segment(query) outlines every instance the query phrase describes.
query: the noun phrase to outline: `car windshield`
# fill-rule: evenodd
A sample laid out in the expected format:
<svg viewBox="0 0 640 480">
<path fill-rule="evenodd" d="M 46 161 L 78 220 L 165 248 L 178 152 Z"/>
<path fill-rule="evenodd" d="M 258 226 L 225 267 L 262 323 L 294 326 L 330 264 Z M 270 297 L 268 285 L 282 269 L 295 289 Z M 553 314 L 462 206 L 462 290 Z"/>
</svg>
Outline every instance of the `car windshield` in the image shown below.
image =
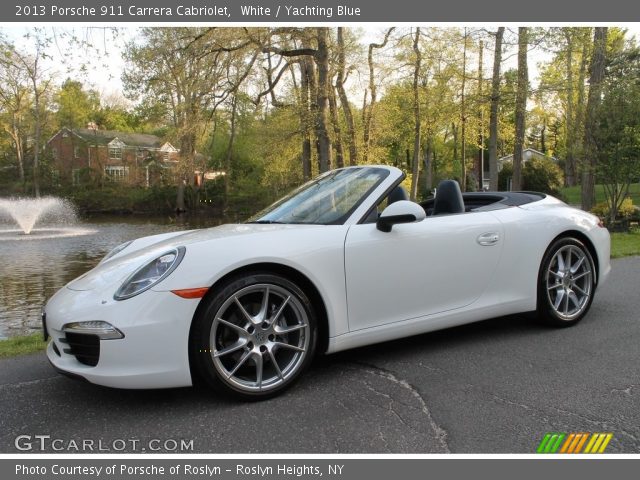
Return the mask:
<svg viewBox="0 0 640 480">
<path fill-rule="evenodd" d="M 317 178 L 305 184 L 290 194 L 251 218 L 248 223 L 320 224 L 329 225 L 343 224 L 368 195 L 389 175 L 389 171 L 383 168 L 367 167 L 356 167 L 332 171 Z"/>
</svg>

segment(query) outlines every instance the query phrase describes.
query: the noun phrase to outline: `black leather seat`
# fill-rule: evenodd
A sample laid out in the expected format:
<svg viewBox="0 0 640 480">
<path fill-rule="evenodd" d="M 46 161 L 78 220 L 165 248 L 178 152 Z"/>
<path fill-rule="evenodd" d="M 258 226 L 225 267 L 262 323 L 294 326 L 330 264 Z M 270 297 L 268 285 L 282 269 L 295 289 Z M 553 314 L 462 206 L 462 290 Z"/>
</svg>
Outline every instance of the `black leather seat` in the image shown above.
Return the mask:
<svg viewBox="0 0 640 480">
<path fill-rule="evenodd" d="M 409 200 L 408 194 L 404 188 L 400 185 L 398 185 L 390 193 L 389 192 L 387 206 L 395 202 L 403 200 Z"/>
<path fill-rule="evenodd" d="M 456 214 L 465 212 L 465 207 L 460 187 L 457 181 L 453 180 L 442 180 L 437 187 L 432 216 L 433 215 Z"/>
</svg>

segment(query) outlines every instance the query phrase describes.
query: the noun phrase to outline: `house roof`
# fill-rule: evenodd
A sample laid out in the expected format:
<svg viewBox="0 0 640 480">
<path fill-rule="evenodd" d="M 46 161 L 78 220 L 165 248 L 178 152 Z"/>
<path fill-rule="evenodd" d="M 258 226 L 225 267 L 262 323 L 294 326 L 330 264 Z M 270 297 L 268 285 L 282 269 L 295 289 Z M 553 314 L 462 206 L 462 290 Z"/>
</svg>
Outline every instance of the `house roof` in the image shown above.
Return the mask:
<svg viewBox="0 0 640 480">
<path fill-rule="evenodd" d="M 158 137 L 154 135 L 106 130 L 98 130 L 82 128 L 70 130 L 76 135 L 82 139 L 93 144 L 100 145 L 107 145 L 116 138 L 128 146 L 159 149 L 163 146 L 164 142 Z"/>
<path fill-rule="evenodd" d="M 537 156 L 542 157 L 548 158 L 554 161 L 557 161 L 557 158 L 546 154 L 535 149 L 531 148 L 527 148 L 523 149 L 523 155 L 525 152 L 529 152 Z M 513 159 L 513 154 L 509 154 L 511 155 L 504 156 L 499 158 L 498 161 L 502 161 L 511 160 Z"/>
</svg>

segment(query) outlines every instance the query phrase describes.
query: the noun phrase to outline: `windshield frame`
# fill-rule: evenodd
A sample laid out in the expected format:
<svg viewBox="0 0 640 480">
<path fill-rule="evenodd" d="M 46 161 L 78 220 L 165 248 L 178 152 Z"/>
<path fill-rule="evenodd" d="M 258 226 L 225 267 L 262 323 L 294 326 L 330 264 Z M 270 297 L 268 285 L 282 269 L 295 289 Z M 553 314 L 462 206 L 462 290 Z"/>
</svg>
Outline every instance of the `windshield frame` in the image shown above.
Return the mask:
<svg viewBox="0 0 640 480">
<path fill-rule="evenodd" d="M 392 177 L 392 169 L 385 166 L 353 166 L 329 171 L 300 186 L 284 197 L 278 200 L 266 208 L 249 218 L 245 223 L 284 224 L 317 225 L 344 225 L 360 208 L 366 202 L 371 198 L 376 191 Z M 273 219 L 264 218 L 293 199 L 298 195 L 302 195 L 310 189 L 319 184 L 329 176 L 335 176 L 341 173 L 352 172 L 364 172 L 362 171 L 376 172 L 379 177 L 374 183 L 367 188 L 348 210 L 338 217 L 329 222 L 293 221 L 279 221 L 277 218 Z"/>
</svg>

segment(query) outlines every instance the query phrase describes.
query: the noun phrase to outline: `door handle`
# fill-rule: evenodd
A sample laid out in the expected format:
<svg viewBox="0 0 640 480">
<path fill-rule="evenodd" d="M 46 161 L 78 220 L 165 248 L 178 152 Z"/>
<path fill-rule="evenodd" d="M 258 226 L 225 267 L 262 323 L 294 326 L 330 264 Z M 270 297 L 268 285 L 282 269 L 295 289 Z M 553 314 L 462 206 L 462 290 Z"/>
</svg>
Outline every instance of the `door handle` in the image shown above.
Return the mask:
<svg viewBox="0 0 640 480">
<path fill-rule="evenodd" d="M 482 234 L 477 237 L 477 243 L 483 246 L 488 246 L 495 245 L 499 240 L 499 234 L 496 232 L 488 232 Z"/>
</svg>

